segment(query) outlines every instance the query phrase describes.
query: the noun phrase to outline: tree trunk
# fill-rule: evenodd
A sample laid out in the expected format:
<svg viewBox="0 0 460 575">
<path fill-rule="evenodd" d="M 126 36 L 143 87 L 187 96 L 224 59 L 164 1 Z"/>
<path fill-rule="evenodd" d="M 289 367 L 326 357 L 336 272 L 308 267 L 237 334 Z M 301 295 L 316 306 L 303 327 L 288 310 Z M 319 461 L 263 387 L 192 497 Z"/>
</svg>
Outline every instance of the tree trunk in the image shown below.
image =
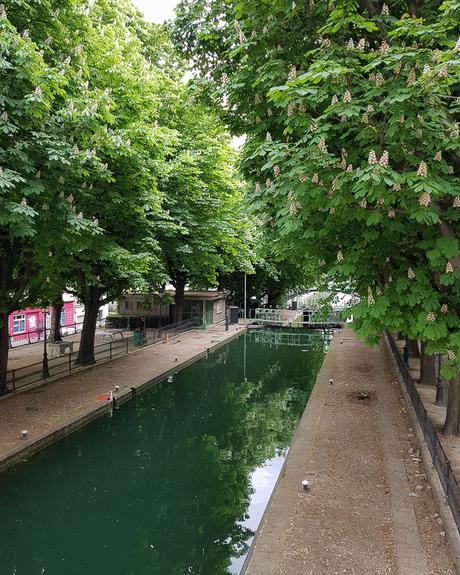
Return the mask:
<svg viewBox="0 0 460 575">
<path fill-rule="evenodd" d="M 8 321 L 9 317 L 9 313 L 0 313 L 0 396 L 8 392 L 7 383 L 8 354 L 9 350 L 9 323 Z"/>
<path fill-rule="evenodd" d="M 64 306 L 62 299 L 57 301 L 53 304 L 51 320 L 51 331 L 50 335 L 53 342 L 58 342 L 62 341 L 61 327 L 60 323 L 62 311 Z"/>
<path fill-rule="evenodd" d="M 436 365 L 436 355 L 430 355 L 432 356 L 426 354 L 426 343 L 422 341 L 421 344 L 421 350 L 420 373 L 420 385 L 431 385 L 435 386 L 437 382 Z"/>
<path fill-rule="evenodd" d="M 445 435 L 460 436 L 460 386 L 459 373 L 449 383 L 448 399 L 445 423 L 444 425 L 443 432 Z"/>
<path fill-rule="evenodd" d="M 420 353 L 417 340 L 413 340 L 406 338 L 406 343 L 409 357 L 419 358 L 420 357 Z"/>
<path fill-rule="evenodd" d="M 75 363 L 78 365 L 91 365 L 95 363 L 94 350 L 96 323 L 100 305 L 100 290 L 91 287 L 87 299 L 83 300 L 85 308 L 85 312 L 79 350 L 77 358 Z"/>
<path fill-rule="evenodd" d="M 174 287 L 175 287 L 174 306 L 174 323 L 182 322 L 183 316 L 185 294 L 186 278 L 185 274 L 177 274 L 175 278 Z"/>
</svg>

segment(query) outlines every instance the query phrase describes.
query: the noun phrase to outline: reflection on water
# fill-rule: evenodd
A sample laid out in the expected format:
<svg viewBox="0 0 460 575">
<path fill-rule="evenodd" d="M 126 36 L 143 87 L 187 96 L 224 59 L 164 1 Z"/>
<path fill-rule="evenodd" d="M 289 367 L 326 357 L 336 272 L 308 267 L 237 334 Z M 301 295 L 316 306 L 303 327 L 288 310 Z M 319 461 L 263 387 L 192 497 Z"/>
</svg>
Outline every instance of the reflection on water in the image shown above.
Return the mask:
<svg viewBox="0 0 460 575">
<path fill-rule="evenodd" d="M 261 341 L 262 332 L 243 336 L 174 376 L 173 381 L 167 381 L 116 410 L 113 417 L 96 421 L 22 464 L 0 476 L 0 575 L 188 575 L 225 575 L 239 573 L 249 546 L 279 473 L 294 429 L 302 413 L 323 358 L 326 341 L 321 335 L 309 339 L 307 352 L 300 346 L 286 345 L 281 339 L 275 343 Z"/>
</svg>

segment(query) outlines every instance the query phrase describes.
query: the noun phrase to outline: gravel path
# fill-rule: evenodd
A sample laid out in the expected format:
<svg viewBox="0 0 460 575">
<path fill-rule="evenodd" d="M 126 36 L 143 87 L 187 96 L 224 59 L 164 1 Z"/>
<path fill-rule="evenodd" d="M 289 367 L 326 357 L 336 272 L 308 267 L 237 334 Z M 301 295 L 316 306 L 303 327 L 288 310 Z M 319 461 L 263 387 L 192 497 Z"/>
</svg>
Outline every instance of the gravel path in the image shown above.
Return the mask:
<svg viewBox="0 0 460 575">
<path fill-rule="evenodd" d="M 283 476 L 279 482 L 262 526 L 246 575 L 452 575 L 456 574 L 441 519 L 437 512 L 397 380 L 384 343 L 372 349 L 364 347 L 349 329 L 335 336 L 307 408 L 293 442 Z M 303 493 L 299 485 L 304 478 L 311 480 L 311 491 Z"/>
</svg>

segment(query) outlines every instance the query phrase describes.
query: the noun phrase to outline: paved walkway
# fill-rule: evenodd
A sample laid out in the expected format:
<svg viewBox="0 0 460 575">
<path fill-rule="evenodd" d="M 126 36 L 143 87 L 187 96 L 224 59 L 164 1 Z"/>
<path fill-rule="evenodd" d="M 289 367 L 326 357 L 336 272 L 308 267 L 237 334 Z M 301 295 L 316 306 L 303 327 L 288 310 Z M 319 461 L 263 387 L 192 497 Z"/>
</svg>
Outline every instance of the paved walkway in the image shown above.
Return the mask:
<svg viewBox="0 0 460 575">
<path fill-rule="evenodd" d="M 132 393 L 132 389 L 140 390 L 153 380 L 174 371 L 205 353 L 207 349 L 212 348 L 237 335 L 242 326 L 230 326 L 230 330 L 226 333 L 224 326 L 214 326 L 206 330 L 195 330 L 187 332 L 168 342 L 156 344 L 70 375 L 18 394 L 6 396 L 0 400 L 0 471 L 7 461 L 12 463 L 24 456 L 25 451 L 32 452 L 37 449 L 38 445 L 42 447 L 74 428 L 91 419 L 110 408 L 109 402 L 97 400 L 98 395 L 105 394 L 119 386 L 120 390 L 114 394 L 121 400 L 128 398 Z M 20 439 L 21 430 L 28 430 L 27 440 Z"/>
<path fill-rule="evenodd" d="M 349 329 L 335 336 L 293 443 L 283 475 L 278 484 L 264 519 L 246 575 L 452 575 L 456 573 L 446 539 L 444 527 L 437 511 L 402 395 L 384 343 L 378 347 L 365 348 Z M 307 494 L 301 490 L 301 482 L 305 477 L 311 481 L 311 490 Z"/>
</svg>

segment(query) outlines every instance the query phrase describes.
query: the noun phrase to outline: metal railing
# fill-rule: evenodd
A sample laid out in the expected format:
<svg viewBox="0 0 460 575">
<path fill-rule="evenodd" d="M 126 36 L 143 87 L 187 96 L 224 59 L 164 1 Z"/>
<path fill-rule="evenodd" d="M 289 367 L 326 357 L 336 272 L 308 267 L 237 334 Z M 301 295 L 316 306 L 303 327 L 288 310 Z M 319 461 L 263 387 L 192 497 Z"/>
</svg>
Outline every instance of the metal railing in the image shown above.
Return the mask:
<svg viewBox="0 0 460 575">
<path fill-rule="evenodd" d="M 9 348 L 11 349 L 35 343 L 42 342 L 44 338 L 49 336 L 53 329 L 47 327 L 47 328 L 40 329 L 9 335 Z M 75 334 L 81 332 L 83 324 L 82 322 L 61 326 L 60 331 L 62 336 L 66 336 Z M 103 328 L 105 325 L 105 320 L 97 320 L 97 328 Z"/>
<path fill-rule="evenodd" d="M 198 328 L 203 326 L 203 322 L 201 318 L 195 318 L 191 319 L 186 319 L 176 323 L 160 328 L 158 332 L 159 337 L 166 338 L 166 336 L 169 338 L 174 337 L 179 334 L 194 329 Z"/>
<path fill-rule="evenodd" d="M 144 347 L 150 346 L 201 326 L 199 320 L 186 320 L 159 330 L 148 330 L 144 332 L 135 332 L 132 336 L 115 339 L 94 346 L 94 357 L 96 362 L 112 359 L 119 356 Z M 42 361 L 6 371 L 7 387 L 8 391 L 13 392 L 46 379 L 43 374 L 43 363 Z M 78 351 L 70 352 L 57 357 L 48 357 L 48 364 L 49 378 L 76 371 L 85 367 L 76 363 Z"/>
<path fill-rule="evenodd" d="M 445 453 L 437 434 L 433 426 L 410 374 L 409 368 L 400 353 L 393 337 L 388 331 L 384 333 L 408 393 L 419 424 L 424 435 L 424 438 L 431 455 L 433 464 L 437 471 L 444 491 L 445 496 L 450 508 L 458 529 L 460 532 L 460 487 L 452 469 L 449 459 Z"/>
</svg>

